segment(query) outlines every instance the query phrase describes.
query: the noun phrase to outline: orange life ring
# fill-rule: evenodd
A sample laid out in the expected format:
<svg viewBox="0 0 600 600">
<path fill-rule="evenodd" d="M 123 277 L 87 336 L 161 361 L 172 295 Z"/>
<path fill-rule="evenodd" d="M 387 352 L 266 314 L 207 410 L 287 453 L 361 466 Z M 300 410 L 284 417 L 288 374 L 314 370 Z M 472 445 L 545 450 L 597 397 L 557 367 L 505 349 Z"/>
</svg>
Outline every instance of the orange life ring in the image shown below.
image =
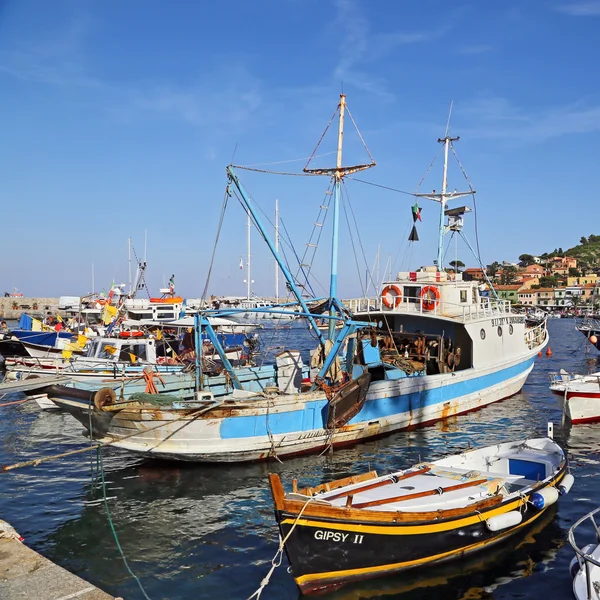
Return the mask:
<svg viewBox="0 0 600 600">
<path fill-rule="evenodd" d="M 423 287 L 420 295 L 422 307 L 424 311 L 429 311 L 433 310 L 439 303 L 440 298 L 440 294 L 439 289 L 435 286 L 426 286 Z"/>
<path fill-rule="evenodd" d="M 138 330 L 135 330 L 131 331 L 124 331 L 120 332 L 119 337 L 122 338 L 137 338 L 142 337 L 144 336 L 144 332 Z"/>
<path fill-rule="evenodd" d="M 381 298 L 383 305 L 389 309 L 398 307 L 402 300 L 402 292 L 398 286 L 391 284 L 385 287 L 382 291 Z"/>
</svg>

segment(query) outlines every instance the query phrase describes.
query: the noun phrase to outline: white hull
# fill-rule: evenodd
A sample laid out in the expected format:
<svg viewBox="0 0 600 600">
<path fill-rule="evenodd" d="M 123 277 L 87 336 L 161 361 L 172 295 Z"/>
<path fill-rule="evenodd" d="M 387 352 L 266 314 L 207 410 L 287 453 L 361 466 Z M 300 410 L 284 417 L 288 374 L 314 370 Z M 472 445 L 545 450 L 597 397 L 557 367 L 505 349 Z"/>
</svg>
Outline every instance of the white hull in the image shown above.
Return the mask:
<svg viewBox="0 0 600 600">
<path fill-rule="evenodd" d="M 235 416 L 219 417 L 218 409 L 199 418 L 182 418 L 182 412 L 175 410 L 142 410 L 117 412 L 103 441 L 130 451 L 159 458 L 209 462 L 255 461 L 311 452 L 328 446 L 349 444 L 479 409 L 491 403 L 516 394 L 522 387 L 533 365 L 533 355 L 518 366 L 514 364 L 504 365 L 507 372 L 517 369 L 517 373 L 494 384 L 482 388 L 476 381 L 497 375 L 497 369 L 470 369 L 455 373 L 450 385 L 447 374 L 371 383 L 363 411 L 345 426 L 335 430 L 320 428 L 277 433 L 276 429 L 279 422 L 293 413 L 305 422 L 308 417 L 317 421 L 326 402 L 322 392 L 318 392 L 281 396 L 263 401 L 262 406 L 256 401 L 235 409 Z M 410 408 L 385 417 L 364 420 L 366 416 L 391 402 L 408 402 Z M 244 435 L 243 428 L 255 423 L 253 430 L 266 418 L 272 425 L 271 435 L 251 435 L 249 431 Z M 72 412 L 77 408 L 66 401 L 60 401 L 61 406 Z M 449 399 L 426 405 L 427 400 L 438 396 Z M 474 392 L 461 394 L 458 390 L 474 388 Z M 87 417 L 86 412 L 78 418 L 85 425 Z"/>
</svg>

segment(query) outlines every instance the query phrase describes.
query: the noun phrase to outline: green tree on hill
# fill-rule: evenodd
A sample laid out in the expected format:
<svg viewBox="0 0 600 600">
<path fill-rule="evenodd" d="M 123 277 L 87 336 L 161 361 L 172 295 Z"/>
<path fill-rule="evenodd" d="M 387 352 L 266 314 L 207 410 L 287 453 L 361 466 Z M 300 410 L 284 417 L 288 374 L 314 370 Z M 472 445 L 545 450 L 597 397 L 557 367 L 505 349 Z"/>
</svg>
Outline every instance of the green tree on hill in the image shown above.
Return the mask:
<svg viewBox="0 0 600 600">
<path fill-rule="evenodd" d="M 449 264 L 457 273 L 460 272 L 460 268 L 465 267 L 465 265 L 462 261 L 458 260 L 454 260 L 449 262 Z"/>
<path fill-rule="evenodd" d="M 516 267 L 512 265 L 508 265 L 510 266 L 503 267 L 502 271 L 501 280 L 501 285 L 509 285 L 513 284 L 516 280 L 518 271 Z"/>
</svg>

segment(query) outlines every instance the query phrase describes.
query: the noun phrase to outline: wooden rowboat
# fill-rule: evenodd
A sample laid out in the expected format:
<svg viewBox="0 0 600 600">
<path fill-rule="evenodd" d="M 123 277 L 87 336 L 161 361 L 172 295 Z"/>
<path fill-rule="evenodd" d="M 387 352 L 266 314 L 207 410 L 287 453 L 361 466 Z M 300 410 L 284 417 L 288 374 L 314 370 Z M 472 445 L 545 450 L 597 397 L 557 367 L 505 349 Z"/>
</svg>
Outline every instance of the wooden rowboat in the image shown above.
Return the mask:
<svg viewBox="0 0 600 600">
<path fill-rule="evenodd" d="M 567 472 L 567 461 L 561 448 L 550 437 L 503 443 L 462 453 L 380 477 L 373 471 L 309 488 L 298 489 L 294 480 L 292 492 L 286 494 L 278 474 L 269 475 L 278 524 L 295 580 L 303 594 L 318 593 L 355 581 L 377 577 L 415 567 L 463 556 L 486 548 L 503 540 L 537 520 L 546 509 L 572 488 L 573 476 Z"/>
</svg>

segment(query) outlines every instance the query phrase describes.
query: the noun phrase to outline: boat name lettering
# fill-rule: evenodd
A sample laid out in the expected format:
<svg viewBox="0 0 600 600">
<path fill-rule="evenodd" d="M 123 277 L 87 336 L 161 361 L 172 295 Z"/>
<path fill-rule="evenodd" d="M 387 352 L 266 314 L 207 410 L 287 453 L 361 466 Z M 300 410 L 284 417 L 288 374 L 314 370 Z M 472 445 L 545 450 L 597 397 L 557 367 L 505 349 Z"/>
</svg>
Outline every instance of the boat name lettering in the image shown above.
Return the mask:
<svg viewBox="0 0 600 600">
<path fill-rule="evenodd" d="M 319 540 L 323 540 L 327 541 L 330 540 L 334 542 L 346 542 L 346 541 L 350 535 L 349 533 L 345 533 L 330 531 L 316 530 L 314 536 L 315 539 Z M 363 535 L 355 534 L 354 539 L 348 540 L 354 543 L 362 544 Z"/>
<path fill-rule="evenodd" d="M 494 327 L 503 325 L 507 324 L 520 323 L 524 323 L 526 318 L 521 316 L 515 317 L 502 317 L 494 319 L 493 318 L 491 322 Z"/>
</svg>

